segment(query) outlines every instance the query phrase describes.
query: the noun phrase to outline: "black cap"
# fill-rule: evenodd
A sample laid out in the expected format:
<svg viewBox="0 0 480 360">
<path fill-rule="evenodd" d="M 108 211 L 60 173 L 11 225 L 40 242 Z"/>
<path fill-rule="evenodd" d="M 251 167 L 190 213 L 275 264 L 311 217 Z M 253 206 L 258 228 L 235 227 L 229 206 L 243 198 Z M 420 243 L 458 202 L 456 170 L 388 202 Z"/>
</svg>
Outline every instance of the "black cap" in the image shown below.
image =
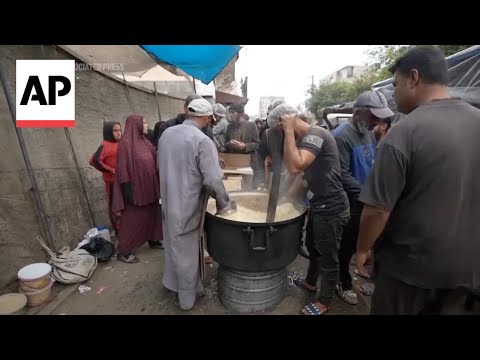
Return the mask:
<svg viewBox="0 0 480 360">
<path fill-rule="evenodd" d="M 239 103 L 235 103 L 235 104 L 230 105 L 229 109 L 230 111 L 234 111 L 241 114 L 244 114 L 244 108 L 243 104 Z"/>
</svg>

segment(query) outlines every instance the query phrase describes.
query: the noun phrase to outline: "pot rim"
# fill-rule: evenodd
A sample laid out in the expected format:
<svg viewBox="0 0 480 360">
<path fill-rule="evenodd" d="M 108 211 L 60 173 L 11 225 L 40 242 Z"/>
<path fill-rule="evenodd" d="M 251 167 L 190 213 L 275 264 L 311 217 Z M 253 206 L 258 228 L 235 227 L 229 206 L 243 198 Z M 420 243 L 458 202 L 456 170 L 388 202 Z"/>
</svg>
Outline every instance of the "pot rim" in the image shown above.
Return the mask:
<svg viewBox="0 0 480 360">
<path fill-rule="evenodd" d="M 207 212 L 206 217 L 214 219 L 228 224 L 239 225 L 247 225 L 253 227 L 262 227 L 276 225 L 285 225 L 294 222 L 298 221 L 300 218 L 306 216 L 306 209 L 302 214 L 294 218 L 277 222 L 273 222 L 269 223 L 265 222 L 262 223 L 252 222 L 253 223 L 230 220 L 216 216 L 212 214 Z"/>
<path fill-rule="evenodd" d="M 298 203 L 293 205 L 301 205 L 302 210 L 301 214 L 291 219 L 275 222 L 269 222 L 271 223 L 264 222 L 260 223 L 254 222 L 246 222 L 231 220 L 217 216 L 206 211 L 206 217 L 228 224 L 245 226 L 262 227 L 276 225 L 286 225 L 297 221 L 304 217 L 308 211 L 307 207 L 303 204 Z M 263 191 L 249 190 L 245 191 L 239 190 L 241 191 L 232 191 L 227 193 L 230 195 L 246 195 L 244 196 L 261 194 L 269 196 L 269 192 Z M 214 199 L 210 197 L 209 201 L 214 201 Z"/>
</svg>

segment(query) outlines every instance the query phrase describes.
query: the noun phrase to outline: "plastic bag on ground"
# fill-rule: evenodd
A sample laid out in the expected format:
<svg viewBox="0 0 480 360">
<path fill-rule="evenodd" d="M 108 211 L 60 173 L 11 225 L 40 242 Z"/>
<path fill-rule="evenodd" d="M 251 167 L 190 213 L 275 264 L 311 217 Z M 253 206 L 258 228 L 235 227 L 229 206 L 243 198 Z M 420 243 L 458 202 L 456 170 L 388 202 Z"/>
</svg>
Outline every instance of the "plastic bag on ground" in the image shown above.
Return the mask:
<svg viewBox="0 0 480 360">
<path fill-rule="evenodd" d="M 98 261 L 107 261 L 113 256 L 115 249 L 113 244 L 109 241 L 102 237 L 96 236 L 91 238 L 89 242 L 81 247 L 80 249 L 86 250 L 87 252 L 96 257 Z"/>
</svg>

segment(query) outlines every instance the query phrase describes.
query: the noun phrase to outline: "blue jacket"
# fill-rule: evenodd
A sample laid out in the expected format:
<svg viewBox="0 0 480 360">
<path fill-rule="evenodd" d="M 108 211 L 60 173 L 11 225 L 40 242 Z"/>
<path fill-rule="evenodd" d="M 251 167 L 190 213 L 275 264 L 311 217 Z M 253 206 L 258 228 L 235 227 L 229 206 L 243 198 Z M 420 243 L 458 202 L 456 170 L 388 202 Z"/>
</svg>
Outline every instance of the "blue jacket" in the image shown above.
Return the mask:
<svg viewBox="0 0 480 360">
<path fill-rule="evenodd" d="M 331 132 L 336 139 L 339 152 L 343 186 L 348 195 L 349 200 L 357 200 L 362 187 L 368 176 L 372 167 L 376 149 L 376 143 L 374 134 L 370 132 L 366 134 L 360 132 L 351 124 L 346 122 L 342 124 Z"/>
</svg>

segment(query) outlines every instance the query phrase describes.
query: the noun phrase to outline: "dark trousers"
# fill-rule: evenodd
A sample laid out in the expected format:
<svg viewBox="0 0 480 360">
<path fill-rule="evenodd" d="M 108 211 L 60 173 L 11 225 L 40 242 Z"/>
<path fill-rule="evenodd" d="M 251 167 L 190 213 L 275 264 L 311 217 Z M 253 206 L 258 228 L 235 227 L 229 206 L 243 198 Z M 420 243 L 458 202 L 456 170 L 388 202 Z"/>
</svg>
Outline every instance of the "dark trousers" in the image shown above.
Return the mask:
<svg viewBox="0 0 480 360">
<path fill-rule="evenodd" d="M 262 159 L 259 151 L 257 151 L 251 154 L 251 165 L 253 172 L 252 188 L 255 190 L 264 183 L 264 163 L 263 159 Z"/>
<path fill-rule="evenodd" d="M 115 214 L 112 210 L 113 194 L 113 183 L 105 183 L 107 196 L 107 204 L 109 217 L 112 227 L 115 231 L 115 235 L 118 239 L 118 236 L 120 228 L 120 217 Z"/>
<path fill-rule="evenodd" d="M 352 290 L 352 279 L 349 270 L 349 264 L 352 257 L 356 251 L 357 241 L 359 230 L 360 219 L 363 208 L 363 204 L 356 201 L 351 201 L 350 210 L 351 217 L 344 229 L 340 245 L 339 260 L 340 281 L 343 290 Z"/>
<path fill-rule="evenodd" d="M 465 288 L 449 289 L 425 289 L 410 285 L 395 279 L 380 270 L 377 274 L 375 281 L 375 289 L 372 300 L 371 311 L 371 315 L 458 315 L 467 313 L 465 304 L 470 293 Z"/>
<path fill-rule="evenodd" d="M 306 282 L 311 285 L 316 285 L 319 275 L 321 279 L 320 293 L 318 299 L 323 305 L 330 305 L 335 292 L 335 288 L 338 281 L 339 265 L 338 256 L 338 252 L 342 235 L 343 229 L 347 223 L 350 216 L 349 210 L 340 214 L 332 216 L 318 215 L 310 211 L 306 229 L 306 246 L 310 255 L 310 260 Z"/>
</svg>

